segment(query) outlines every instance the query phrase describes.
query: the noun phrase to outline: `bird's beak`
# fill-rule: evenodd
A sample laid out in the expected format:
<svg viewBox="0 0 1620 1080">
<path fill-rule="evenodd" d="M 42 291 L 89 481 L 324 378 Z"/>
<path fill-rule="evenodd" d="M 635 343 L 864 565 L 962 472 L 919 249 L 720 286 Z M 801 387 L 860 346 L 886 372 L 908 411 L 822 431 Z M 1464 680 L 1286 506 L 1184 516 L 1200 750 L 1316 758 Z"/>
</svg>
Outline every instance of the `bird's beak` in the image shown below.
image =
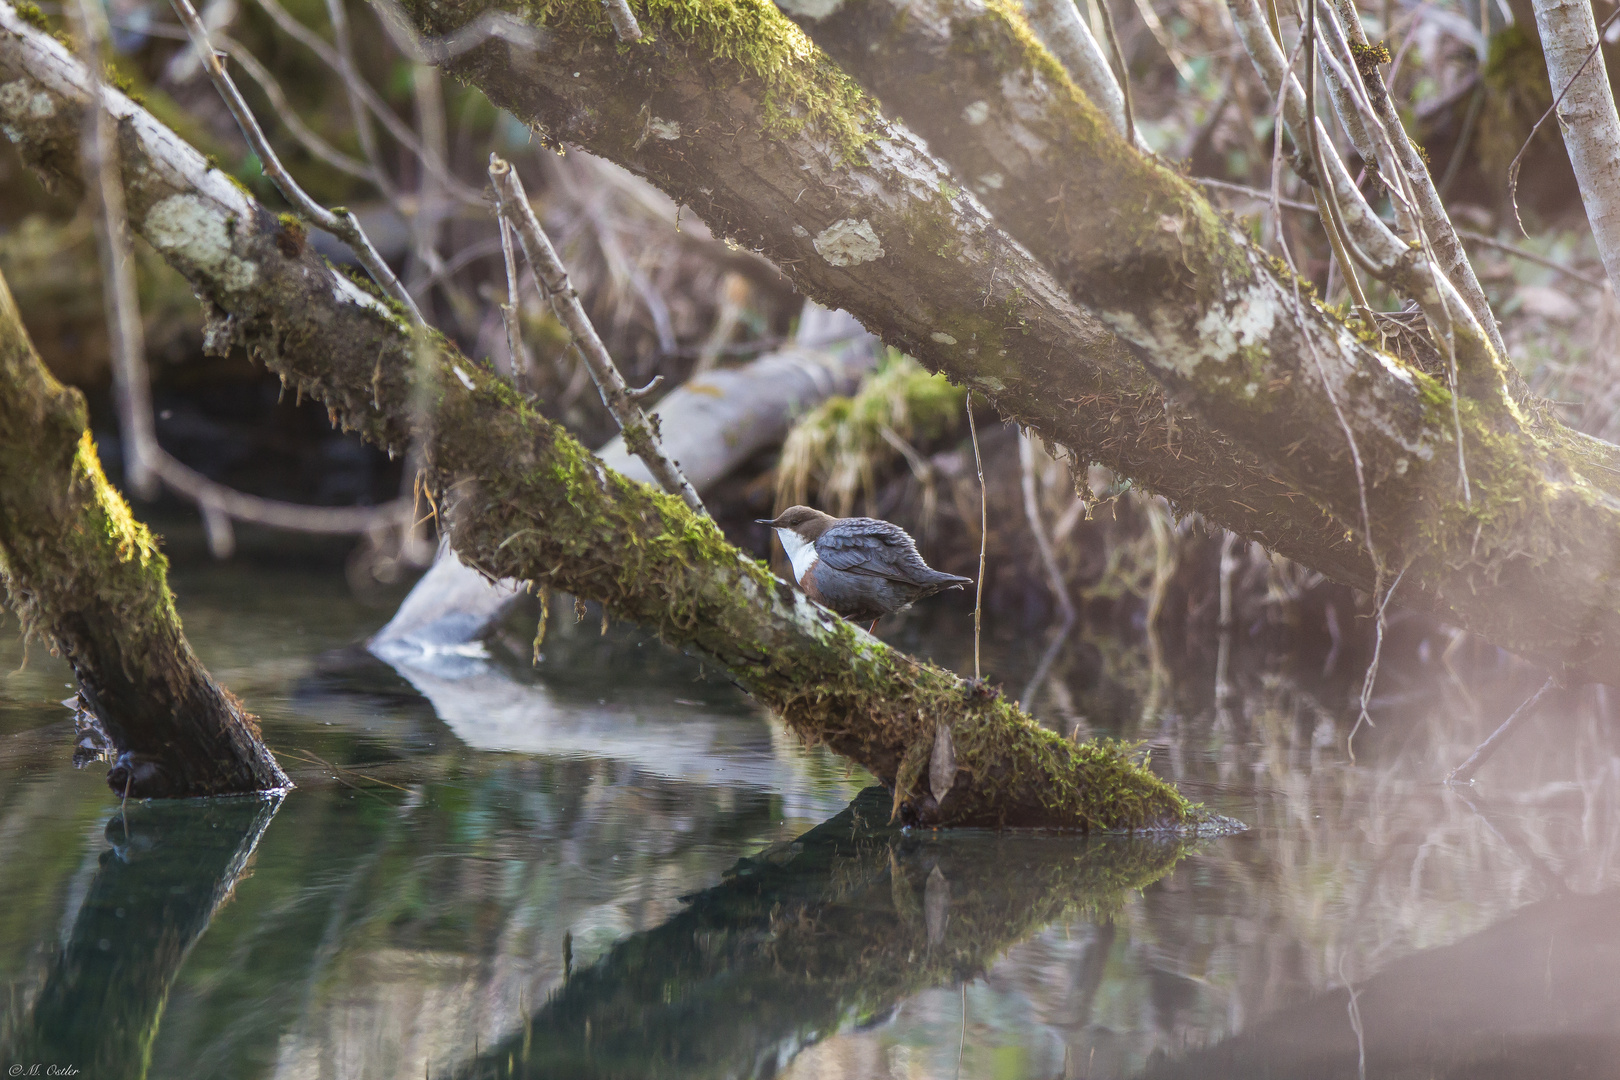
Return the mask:
<svg viewBox="0 0 1620 1080">
<path fill-rule="evenodd" d="M 755 519 L 755 523 L 770 525 L 775 525 L 775 519 Z"/>
</svg>

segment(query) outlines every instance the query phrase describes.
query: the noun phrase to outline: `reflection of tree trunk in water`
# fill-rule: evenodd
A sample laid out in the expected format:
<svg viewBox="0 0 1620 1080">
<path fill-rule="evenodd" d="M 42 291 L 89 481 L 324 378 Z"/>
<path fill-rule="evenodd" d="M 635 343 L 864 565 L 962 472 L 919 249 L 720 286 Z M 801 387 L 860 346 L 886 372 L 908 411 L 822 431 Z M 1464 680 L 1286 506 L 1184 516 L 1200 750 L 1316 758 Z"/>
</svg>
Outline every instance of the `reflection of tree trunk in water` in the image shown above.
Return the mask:
<svg viewBox="0 0 1620 1080">
<path fill-rule="evenodd" d="M 111 843 L 77 913 L 68 942 L 55 959 L 29 1016 L 0 1047 L 0 1062 L 70 1066 L 84 1077 L 99 1080 L 144 1076 L 167 994 L 189 951 L 233 889 L 280 804 L 279 796 L 268 799 L 223 799 L 201 804 L 153 803 L 128 807 L 109 821 L 105 837 Z"/>
<path fill-rule="evenodd" d="M 1094 935 L 1074 964 L 1074 979 L 1071 987 L 1072 1011 L 1067 1021 L 1077 1030 L 1090 1024 L 1096 998 L 1102 983 L 1116 935 L 1116 928 L 1112 918 L 1098 922 Z"/>
<path fill-rule="evenodd" d="M 727 881 L 692 898 L 688 908 L 655 930 L 634 936 L 570 980 L 521 1030 L 455 1071 L 454 1076 L 744 1076 L 776 1072 L 799 1049 L 853 1023 L 881 1016 L 911 993 L 975 977 L 1006 949 L 1055 921 L 1115 909 L 1129 890 L 1140 889 L 1170 871 L 1185 848 L 1178 843 L 1142 838 L 1059 840 L 1036 836 L 955 836 L 885 829 L 891 797 L 877 787 L 864 792 L 849 809 L 801 837 L 740 861 Z M 1088 1009 L 1108 951 L 1104 946 L 1089 969 Z"/>
</svg>

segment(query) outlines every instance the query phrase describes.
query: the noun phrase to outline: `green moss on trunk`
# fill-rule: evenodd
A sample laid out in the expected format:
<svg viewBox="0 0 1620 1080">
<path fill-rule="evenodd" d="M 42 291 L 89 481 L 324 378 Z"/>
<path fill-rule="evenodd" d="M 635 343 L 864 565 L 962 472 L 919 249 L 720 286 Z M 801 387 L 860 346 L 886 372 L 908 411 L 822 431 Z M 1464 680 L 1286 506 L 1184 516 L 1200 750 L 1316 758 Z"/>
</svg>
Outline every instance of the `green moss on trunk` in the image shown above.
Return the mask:
<svg viewBox="0 0 1620 1080">
<path fill-rule="evenodd" d="M 210 678 L 187 644 L 166 583 L 166 562 L 149 530 L 133 518 L 125 501 L 104 477 L 89 431 L 83 396 L 57 382 L 43 367 L 28 340 L 4 280 L 0 278 L 0 578 L 26 632 L 39 635 L 74 666 L 83 699 L 99 721 L 118 756 L 107 782 L 116 791 L 138 796 L 189 796 L 249 792 L 284 787 L 289 783 L 260 739 L 252 716 Z"/>
</svg>

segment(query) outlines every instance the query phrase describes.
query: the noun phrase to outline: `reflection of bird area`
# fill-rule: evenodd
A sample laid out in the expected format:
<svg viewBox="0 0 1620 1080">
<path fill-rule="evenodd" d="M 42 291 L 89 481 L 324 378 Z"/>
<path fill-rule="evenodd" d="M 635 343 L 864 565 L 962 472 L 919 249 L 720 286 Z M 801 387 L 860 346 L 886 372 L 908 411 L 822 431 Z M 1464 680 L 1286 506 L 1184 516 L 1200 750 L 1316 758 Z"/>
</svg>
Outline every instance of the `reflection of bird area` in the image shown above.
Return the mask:
<svg viewBox="0 0 1620 1080">
<path fill-rule="evenodd" d="M 876 622 L 883 616 L 900 612 L 922 598 L 972 583 L 972 579 L 935 570 L 926 565 L 909 533 L 891 523 L 866 517 L 836 518 L 806 506 L 791 506 L 774 520 L 762 519 L 758 522 L 773 527 L 791 563 L 794 580 L 813 599 L 847 619 Z"/>
<path fill-rule="evenodd" d="M 1142 888 L 1174 867 L 1185 847 L 1169 838 L 1127 837 L 1059 839 L 1048 836 L 942 834 L 888 829 L 889 795 L 871 787 L 835 817 L 791 843 L 779 844 L 739 863 L 723 883 L 692 897 L 687 909 L 656 929 L 624 940 L 592 967 L 576 973 L 515 1035 L 454 1072 L 459 1077 L 746 1076 L 775 1074 L 798 1050 L 838 1031 L 846 1022 L 880 1018 L 913 992 L 974 978 L 1007 948 L 1058 919 L 1114 911 L 1128 891 Z"/>
</svg>

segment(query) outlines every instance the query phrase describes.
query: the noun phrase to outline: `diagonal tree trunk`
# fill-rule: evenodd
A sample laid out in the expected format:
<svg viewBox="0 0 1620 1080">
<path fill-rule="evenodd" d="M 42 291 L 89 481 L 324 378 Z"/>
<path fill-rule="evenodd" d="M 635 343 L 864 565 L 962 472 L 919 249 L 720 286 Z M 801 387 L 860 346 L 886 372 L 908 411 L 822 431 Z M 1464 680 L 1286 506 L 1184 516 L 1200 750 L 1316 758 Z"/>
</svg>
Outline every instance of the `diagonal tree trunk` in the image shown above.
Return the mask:
<svg viewBox="0 0 1620 1080">
<path fill-rule="evenodd" d="M 337 272 L 266 210 L 142 109 L 114 90 L 103 89 L 103 102 L 119 119 L 121 169 L 131 225 L 188 278 L 209 307 L 213 349 L 239 341 L 293 387 L 326 403 L 334 423 L 399 453 L 419 439 L 424 446 L 423 486 L 462 561 L 491 577 L 525 580 L 600 602 L 612 615 L 656 629 L 669 643 L 706 653 L 798 733 L 862 764 L 895 790 L 894 809 L 903 819 L 931 824 L 1009 824 L 1093 829 L 1147 829 L 1229 824 L 1194 807 L 1114 744 L 1074 745 L 1039 725 L 996 691 L 906 656 L 817 606 L 726 542 L 714 523 L 673 498 L 610 471 L 490 370 L 468 360 L 442 337 L 415 334 L 396 312 Z M 75 183 L 77 122 L 90 96 L 84 71 L 59 43 L 27 26 L 0 2 L 0 119 L 34 164 L 59 181 Z"/>
<path fill-rule="evenodd" d="M 136 797 L 232 794 L 282 788 L 289 784 L 241 703 L 216 684 L 190 650 L 166 583 L 166 562 L 149 531 L 132 518 L 128 506 L 103 475 L 88 428 L 83 396 L 59 384 L 38 361 L 4 281 L 0 278 L 0 578 L 26 630 L 39 633 L 74 666 L 81 696 L 119 755 L 107 777 L 110 788 Z"/>
</svg>

